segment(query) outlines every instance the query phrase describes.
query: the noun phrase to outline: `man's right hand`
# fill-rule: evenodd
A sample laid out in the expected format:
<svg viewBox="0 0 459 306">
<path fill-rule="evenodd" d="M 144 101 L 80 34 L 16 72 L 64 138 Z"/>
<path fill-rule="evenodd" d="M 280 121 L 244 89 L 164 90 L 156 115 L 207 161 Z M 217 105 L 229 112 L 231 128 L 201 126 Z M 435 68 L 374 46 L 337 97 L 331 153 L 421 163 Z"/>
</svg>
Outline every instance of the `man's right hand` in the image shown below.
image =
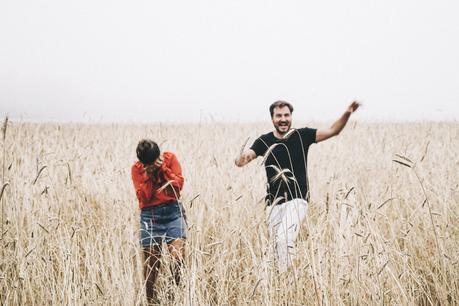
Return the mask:
<svg viewBox="0 0 459 306">
<path fill-rule="evenodd" d="M 235 165 L 239 167 L 243 167 L 244 166 L 257 157 L 255 152 L 251 149 L 249 149 L 239 155 L 234 161 Z"/>
<path fill-rule="evenodd" d="M 241 157 L 239 156 L 234 159 L 234 164 L 239 167 L 241 166 L 241 162 L 240 161 Z"/>
</svg>

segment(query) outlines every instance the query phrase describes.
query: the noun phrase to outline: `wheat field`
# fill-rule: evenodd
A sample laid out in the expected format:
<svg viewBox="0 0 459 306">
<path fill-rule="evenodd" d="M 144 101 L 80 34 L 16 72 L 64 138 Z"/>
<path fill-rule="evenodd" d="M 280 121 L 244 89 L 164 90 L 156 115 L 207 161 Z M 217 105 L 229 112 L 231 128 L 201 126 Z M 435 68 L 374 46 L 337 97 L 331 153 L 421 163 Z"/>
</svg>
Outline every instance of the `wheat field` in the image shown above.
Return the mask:
<svg viewBox="0 0 459 306">
<path fill-rule="evenodd" d="M 273 130 L 269 122 L 256 124 L 227 124 L 212 122 L 197 124 L 155 124 L 147 125 L 8 122 L 2 133 L 2 223 L 0 271 L 0 300 L 2 305 L 145 305 L 142 259 L 138 242 L 138 206 L 130 176 L 130 168 L 135 159 L 135 148 L 139 139 L 147 137 L 159 143 L 162 150 L 172 150 L 181 162 L 185 178 L 182 200 L 186 210 L 189 228 L 183 282 L 179 288 L 172 284 L 166 256 L 158 282 L 159 298 L 164 305 L 459 305 L 459 123 L 377 123 L 351 122 L 339 136 L 311 147 L 308 162 L 311 196 L 309 212 L 297 242 L 299 256 L 289 273 L 277 275 L 265 222 L 264 196 L 265 174 L 259 158 L 244 168 L 236 168 L 232 162 L 249 136 L 248 146 L 258 135 Z M 322 127 L 326 125 L 308 123 L 309 127 Z"/>
</svg>

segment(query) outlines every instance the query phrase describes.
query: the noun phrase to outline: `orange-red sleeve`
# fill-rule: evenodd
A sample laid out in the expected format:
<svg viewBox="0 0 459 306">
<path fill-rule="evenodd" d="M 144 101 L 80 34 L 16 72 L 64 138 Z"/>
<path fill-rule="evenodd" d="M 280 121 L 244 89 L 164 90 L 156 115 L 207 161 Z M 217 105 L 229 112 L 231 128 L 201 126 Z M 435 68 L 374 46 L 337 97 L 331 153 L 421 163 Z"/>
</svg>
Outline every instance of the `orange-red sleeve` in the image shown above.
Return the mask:
<svg viewBox="0 0 459 306">
<path fill-rule="evenodd" d="M 173 153 L 171 156 L 169 163 L 166 164 L 168 165 L 162 164 L 164 165 L 163 169 L 165 178 L 168 181 L 172 181 L 171 184 L 173 187 L 178 189 L 179 191 L 182 190 L 184 183 L 184 178 L 182 174 L 182 171 L 181 166 L 176 157 Z"/>
<path fill-rule="evenodd" d="M 138 200 L 144 203 L 148 202 L 152 199 L 153 195 L 153 189 L 152 180 L 146 175 L 144 170 L 134 165 L 131 170 L 131 174 L 136 194 Z"/>
</svg>

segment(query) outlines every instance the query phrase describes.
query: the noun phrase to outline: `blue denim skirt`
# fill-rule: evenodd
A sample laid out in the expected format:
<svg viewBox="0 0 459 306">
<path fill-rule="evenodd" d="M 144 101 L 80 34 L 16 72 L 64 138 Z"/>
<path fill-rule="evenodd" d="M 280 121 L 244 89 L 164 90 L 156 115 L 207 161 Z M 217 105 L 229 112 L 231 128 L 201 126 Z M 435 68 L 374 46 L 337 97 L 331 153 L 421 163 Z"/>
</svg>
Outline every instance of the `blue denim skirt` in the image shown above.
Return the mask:
<svg viewBox="0 0 459 306">
<path fill-rule="evenodd" d="M 170 203 L 161 204 L 148 207 L 142 209 L 140 215 L 140 245 L 143 247 L 160 244 L 163 242 L 169 243 L 174 240 L 180 238 L 186 238 L 187 228 L 185 214 L 182 204 L 179 202 L 172 202 Z"/>
</svg>

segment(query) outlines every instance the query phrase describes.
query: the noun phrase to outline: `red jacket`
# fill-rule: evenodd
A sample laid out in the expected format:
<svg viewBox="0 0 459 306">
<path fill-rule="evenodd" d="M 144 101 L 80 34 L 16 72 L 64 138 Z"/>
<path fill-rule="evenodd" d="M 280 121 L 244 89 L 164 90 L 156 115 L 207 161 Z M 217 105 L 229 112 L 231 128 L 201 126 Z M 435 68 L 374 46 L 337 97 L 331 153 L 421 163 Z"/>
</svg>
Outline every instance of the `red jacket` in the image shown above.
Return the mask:
<svg viewBox="0 0 459 306">
<path fill-rule="evenodd" d="M 138 160 L 131 168 L 131 173 L 134 186 L 139 203 L 140 209 L 150 206 L 177 201 L 180 196 L 180 192 L 183 187 L 184 179 L 180 165 L 175 155 L 170 152 L 163 152 L 163 164 L 155 176 L 156 177 L 148 177 L 145 172 L 143 164 Z M 167 187 L 161 190 L 161 187 L 170 182 Z"/>
</svg>

